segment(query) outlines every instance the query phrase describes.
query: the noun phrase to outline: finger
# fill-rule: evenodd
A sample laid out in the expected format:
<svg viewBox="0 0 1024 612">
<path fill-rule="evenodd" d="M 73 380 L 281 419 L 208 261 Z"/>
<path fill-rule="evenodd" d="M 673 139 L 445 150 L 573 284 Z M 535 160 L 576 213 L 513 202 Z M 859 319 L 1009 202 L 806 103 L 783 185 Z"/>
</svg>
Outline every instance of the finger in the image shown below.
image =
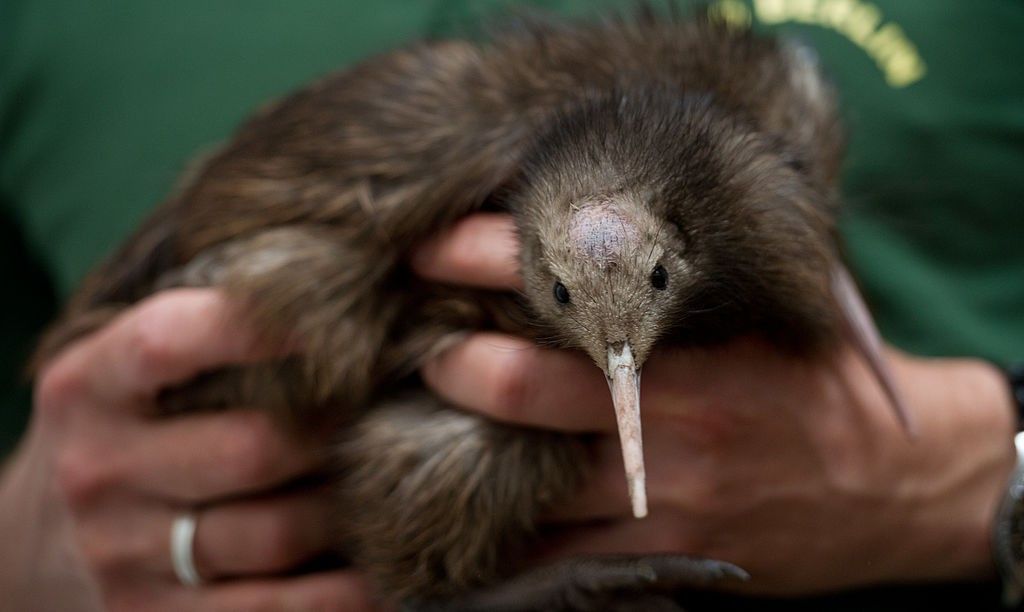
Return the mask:
<svg viewBox="0 0 1024 612">
<path fill-rule="evenodd" d="M 465 218 L 446 231 L 416 248 L 413 253 L 411 264 L 416 272 L 429 280 L 494 289 L 518 289 L 522 287 L 518 258 L 519 246 L 514 223 L 508 214 L 480 213 Z"/>
<path fill-rule="evenodd" d="M 198 572 L 204 580 L 238 576 L 283 573 L 328 550 L 332 542 L 332 505 L 326 491 L 320 488 L 220 503 L 196 511 L 196 530 L 193 537 L 193 559 Z M 76 541 L 78 549 L 95 575 L 110 579 L 150 581 L 157 575 L 169 582 L 176 580 L 171 564 L 170 539 L 172 524 L 187 511 L 178 510 L 159 500 L 142 498 L 121 493 L 105 498 L 102 503 L 77 511 Z"/>
<path fill-rule="evenodd" d="M 194 537 L 194 560 L 199 575 L 205 579 L 249 575 L 281 573 L 315 557 L 328 549 L 331 541 L 331 505 L 324 491 L 306 491 L 290 495 L 228 502 L 208 507 L 197 513 L 197 525 Z M 165 569 L 168 575 L 173 575 L 169 555 L 164 555 L 167 561 Z M 175 517 L 169 515 L 166 527 L 169 533 L 170 523 Z"/>
<path fill-rule="evenodd" d="M 706 436 L 697 431 L 705 425 L 700 417 L 670 424 L 663 420 L 653 419 L 644 433 L 645 455 L 647 467 L 647 492 L 651 506 L 671 507 L 686 512 L 698 512 L 705 501 L 715 494 L 726 476 L 733 473 L 729 463 L 722 463 L 703 441 Z M 589 441 L 590 460 L 585 479 L 579 489 L 569 498 L 550 508 L 542 518 L 543 522 L 564 524 L 598 520 L 625 519 L 633 516 L 618 435 L 599 435 Z"/>
<path fill-rule="evenodd" d="M 591 443 L 591 462 L 582 486 L 568 498 L 548 510 L 540 519 L 545 523 L 567 523 L 593 521 L 597 520 L 624 519 L 632 515 L 631 503 L 629 499 L 621 452 L 617 435 L 602 436 Z"/>
<path fill-rule="evenodd" d="M 158 500 L 146 499 L 123 491 L 106 496 L 94 505 L 72 507 L 75 524 L 75 547 L 89 570 L 101 583 L 133 581 L 154 583 L 154 576 L 164 575 L 170 564 L 168 506 Z"/>
<path fill-rule="evenodd" d="M 318 468 L 326 459 L 323 447 L 296 439 L 282 432 L 267 413 L 253 410 L 235 410 L 216 413 L 202 413 L 176 418 L 137 424 L 127 432 L 119 449 L 111 449 L 113 471 L 122 473 L 122 480 L 130 489 L 183 503 L 197 503 L 261 491 L 280 485 Z"/>
<path fill-rule="evenodd" d="M 492 333 L 477 333 L 427 363 L 422 371 L 425 382 L 436 392 L 456 405 L 484 414 L 501 421 L 523 425 L 570 431 L 615 431 L 616 424 L 608 387 L 600 370 L 580 354 L 567 351 L 541 348 L 524 339 Z"/>
<path fill-rule="evenodd" d="M 155 612 L 177 612 L 181 610 L 193 610 L 207 612 L 265 612 L 327 610 L 340 610 L 355 612 L 366 612 L 383 609 L 380 603 L 376 601 L 366 578 L 353 570 L 336 570 L 289 577 L 236 580 L 205 584 L 198 588 L 135 581 L 114 585 L 106 594 L 107 606 L 113 610 L 143 610 Z"/>
<path fill-rule="evenodd" d="M 629 518 L 564 530 L 549 537 L 536 559 L 540 564 L 560 559 L 591 555 L 637 555 L 667 553 L 687 554 L 697 550 L 700 544 L 699 536 L 674 514 L 653 509 L 650 515 L 641 520 Z"/>
<path fill-rule="evenodd" d="M 383 609 L 382 605 L 376 600 L 366 578 L 353 570 L 340 570 L 286 578 L 230 582 L 205 588 L 200 598 L 201 605 L 194 608 L 214 612 L 243 610 L 257 612 L 324 610 L 343 610 L 347 612 L 365 612 Z"/>
<path fill-rule="evenodd" d="M 124 403 L 126 398 L 151 397 L 163 387 L 183 382 L 201 372 L 228 364 L 263 360 L 282 351 L 261 345 L 258 336 L 244 325 L 234 305 L 222 292 L 209 289 L 176 289 L 159 293 L 127 311 L 97 333 L 74 345 L 54 365 L 79 373 L 89 391 L 101 402 Z"/>
</svg>

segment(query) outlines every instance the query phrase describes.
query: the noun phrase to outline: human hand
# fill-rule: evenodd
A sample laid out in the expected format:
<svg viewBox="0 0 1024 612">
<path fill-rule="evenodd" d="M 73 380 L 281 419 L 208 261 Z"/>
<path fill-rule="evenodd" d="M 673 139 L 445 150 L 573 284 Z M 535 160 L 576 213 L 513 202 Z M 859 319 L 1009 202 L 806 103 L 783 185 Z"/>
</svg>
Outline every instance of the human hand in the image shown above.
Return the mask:
<svg viewBox="0 0 1024 612">
<path fill-rule="evenodd" d="M 543 558 L 609 553 L 639 554 L 672 552 L 732 561 L 750 572 L 752 581 L 736 588 L 763 594 L 803 594 L 878 583 L 985 577 L 994 574 L 989 547 L 990 524 L 1013 463 L 1012 410 L 1006 385 L 995 368 L 975 359 L 924 360 L 889 351 L 893 372 L 920 429 L 913 441 L 901 430 L 873 376 L 849 346 L 814 361 L 784 357 L 760 340 L 746 338 L 713 349 L 656 351 L 644 368 L 641 402 L 651 516 L 641 521 L 631 518 L 610 397 L 601 372 L 585 357 L 574 352 L 538 348 L 526 340 L 479 332 L 432 361 L 422 370 L 426 384 L 454 404 L 517 424 L 600 434 L 593 446 L 594 468 L 582 491 L 545 518 L 563 527 L 542 553 Z M 500 215 L 476 215 L 417 252 L 412 264 L 424 278 L 494 288 L 518 289 L 514 236 L 509 219 Z"/>
<path fill-rule="evenodd" d="M 271 357 L 233 316 L 231 303 L 215 289 L 185 289 L 163 292 L 130 309 L 102 329 L 68 347 L 44 368 L 36 386 L 35 411 L 28 438 L 12 461 L 0 488 L 0 504 L 8 509 L 1 539 L 17 538 L 16 528 L 35 533 L 24 542 L 27 547 L 74 548 L 66 554 L 33 559 L 46 567 L 27 567 L 19 586 L 27 609 L 40 609 L 40 601 L 56 602 L 47 609 L 80 610 L 84 601 L 80 593 L 63 599 L 53 590 L 61 575 L 79 572 L 95 585 L 105 607 L 115 610 L 247 610 L 370 609 L 373 604 L 365 581 L 353 571 L 337 570 L 285 575 L 323 551 L 329 540 L 328 497 L 323 491 L 280 488 L 317 468 L 322 460 L 314 445 L 287 437 L 263 412 L 243 409 L 154 418 L 156 392 L 209 369 Z M 181 585 L 172 570 L 168 539 L 174 518 L 198 507 L 198 524 L 194 541 L 194 561 L 204 583 L 195 589 Z M 7 566 L 17 566 L 22 560 L 5 544 Z M 60 563 L 75 561 L 84 567 L 53 566 Z M 68 513 L 55 509 L 66 501 Z"/>
</svg>

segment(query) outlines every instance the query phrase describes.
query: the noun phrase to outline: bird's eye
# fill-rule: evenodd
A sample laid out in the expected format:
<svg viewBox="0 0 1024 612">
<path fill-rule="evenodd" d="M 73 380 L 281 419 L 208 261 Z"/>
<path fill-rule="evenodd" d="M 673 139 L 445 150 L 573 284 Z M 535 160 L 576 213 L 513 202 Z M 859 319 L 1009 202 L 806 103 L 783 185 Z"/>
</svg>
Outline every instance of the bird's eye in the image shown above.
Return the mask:
<svg viewBox="0 0 1024 612">
<path fill-rule="evenodd" d="M 667 287 L 668 277 L 668 273 L 662 265 L 658 264 L 651 273 L 650 280 L 652 285 L 655 289 L 662 290 Z"/>
<path fill-rule="evenodd" d="M 553 291 L 555 299 L 561 304 L 568 304 L 570 301 L 570 297 L 568 289 L 560 282 L 556 282 L 554 285 Z"/>
</svg>

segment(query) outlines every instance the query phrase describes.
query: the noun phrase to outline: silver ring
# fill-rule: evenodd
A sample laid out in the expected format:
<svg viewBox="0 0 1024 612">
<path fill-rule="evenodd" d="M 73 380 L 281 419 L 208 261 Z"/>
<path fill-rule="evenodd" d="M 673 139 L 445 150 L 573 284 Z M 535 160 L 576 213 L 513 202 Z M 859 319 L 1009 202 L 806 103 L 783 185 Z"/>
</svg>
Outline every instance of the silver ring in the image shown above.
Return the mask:
<svg viewBox="0 0 1024 612">
<path fill-rule="evenodd" d="M 195 587 L 201 584 L 202 580 L 195 567 L 193 553 L 194 538 L 197 525 L 197 517 L 195 513 L 190 511 L 178 516 L 172 524 L 170 536 L 170 548 L 172 564 L 175 575 L 182 584 L 189 587 Z"/>
</svg>

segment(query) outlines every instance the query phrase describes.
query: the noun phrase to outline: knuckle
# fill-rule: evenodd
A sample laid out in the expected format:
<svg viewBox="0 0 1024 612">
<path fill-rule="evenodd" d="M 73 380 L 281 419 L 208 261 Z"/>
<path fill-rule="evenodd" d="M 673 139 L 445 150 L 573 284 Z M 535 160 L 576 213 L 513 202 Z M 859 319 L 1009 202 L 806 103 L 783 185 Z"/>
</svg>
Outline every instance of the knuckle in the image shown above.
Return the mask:
<svg viewBox="0 0 1024 612">
<path fill-rule="evenodd" d="M 531 387 L 529 376 L 529 361 L 526 353 L 516 351 L 505 355 L 495 372 L 491 387 L 491 392 L 489 404 L 495 416 L 512 421 L 518 420 L 529 401 Z"/>
<path fill-rule="evenodd" d="M 473 239 L 475 227 L 472 219 L 467 219 L 455 227 L 445 246 L 446 255 L 445 259 L 447 264 L 455 272 L 462 273 L 468 270 L 472 270 L 478 266 L 480 261 L 479 243 Z"/>
<path fill-rule="evenodd" d="M 113 612 L 137 612 L 141 610 L 153 611 L 167 609 L 154 601 L 156 594 L 142 590 L 129 588 L 124 588 L 114 584 L 104 589 L 101 584 L 104 609 Z"/>
<path fill-rule="evenodd" d="M 211 290 L 190 288 L 166 290 L 158 293 L 141 302 L 133 312 L 130 330 L 129 346 L 130 356 L 138 360 L 141 366 L 151 366 L 157 369 L 167 364 L 174 355 L 173 350 L 183 331 L 189 329 L 193 322 L 213 318 L 219 314 L 219 301 Z"/>
<path fill-rule="evenodd" d="M 112 472 L 99 455 L 87 445 L 75 442 L 68 442 L 58 451 L 55 464 L 55 471 L 58 488 L 73 511 L 88 505 L 109 486 L 112 480 Z"/>
<path fill-rule="evenodd" d="M 148 378 L 165 370 L 173 360 L 173 327 L 165 313 L 166 307 L 149 306 L 140 312 L 138 317 L 134 320 L 127 343 L 127 359 L 131 362 L 142 377 Z M 154 302 L 155 305 L 163 302 Z"/>
<path fill-rule="evenodd" d="M 221 446 L 222 461 L 225 468 L 238 484 L 251 484 L 261 482 L 272 467 L 271 449 L 273 445 L 274 433 L 273 427 L 266 415 L 255 412 L 241 417 L 239 422 L 234 425 L 223 439 Z"/>
<path fill-rule="evenodd" d="M 86 537 L 79 537 L 79 548 L 93 575 L 100 578 L 102 582 L 108 582 L 111 572 L 111 568 L 117 566 L 119 555 L 109 545 L 104 538 Z"/>
<path fill-rule="evenodd" d="M 35 394 L 35 410 L 45 418 L 52 419 L 60 419 L 74 406 L 80 403 L 87 394 L 87 382 L 85 374 L 81 367 L 63 358 L 54 363 L 43 372 L 37 383 Z"/>
<path fill-rule="evenodd" d="M 98 529 L 93 525 L 81 525 L 78 530 L 77 537 L 78 548 L 91 573 L 102 586 L 115 584 L 138 560 L 121 546 L 119 539 L 108 530 Z"/>
<path fill-rule="evenodd" d="M 259 536 L 263 543 L 263 559 L 275 571 L 286 569 L 302 555 L 302 545 L 297 528 L 292 517 L 285 513 L 277 513 L 268 517 Z"/>
</svg>

